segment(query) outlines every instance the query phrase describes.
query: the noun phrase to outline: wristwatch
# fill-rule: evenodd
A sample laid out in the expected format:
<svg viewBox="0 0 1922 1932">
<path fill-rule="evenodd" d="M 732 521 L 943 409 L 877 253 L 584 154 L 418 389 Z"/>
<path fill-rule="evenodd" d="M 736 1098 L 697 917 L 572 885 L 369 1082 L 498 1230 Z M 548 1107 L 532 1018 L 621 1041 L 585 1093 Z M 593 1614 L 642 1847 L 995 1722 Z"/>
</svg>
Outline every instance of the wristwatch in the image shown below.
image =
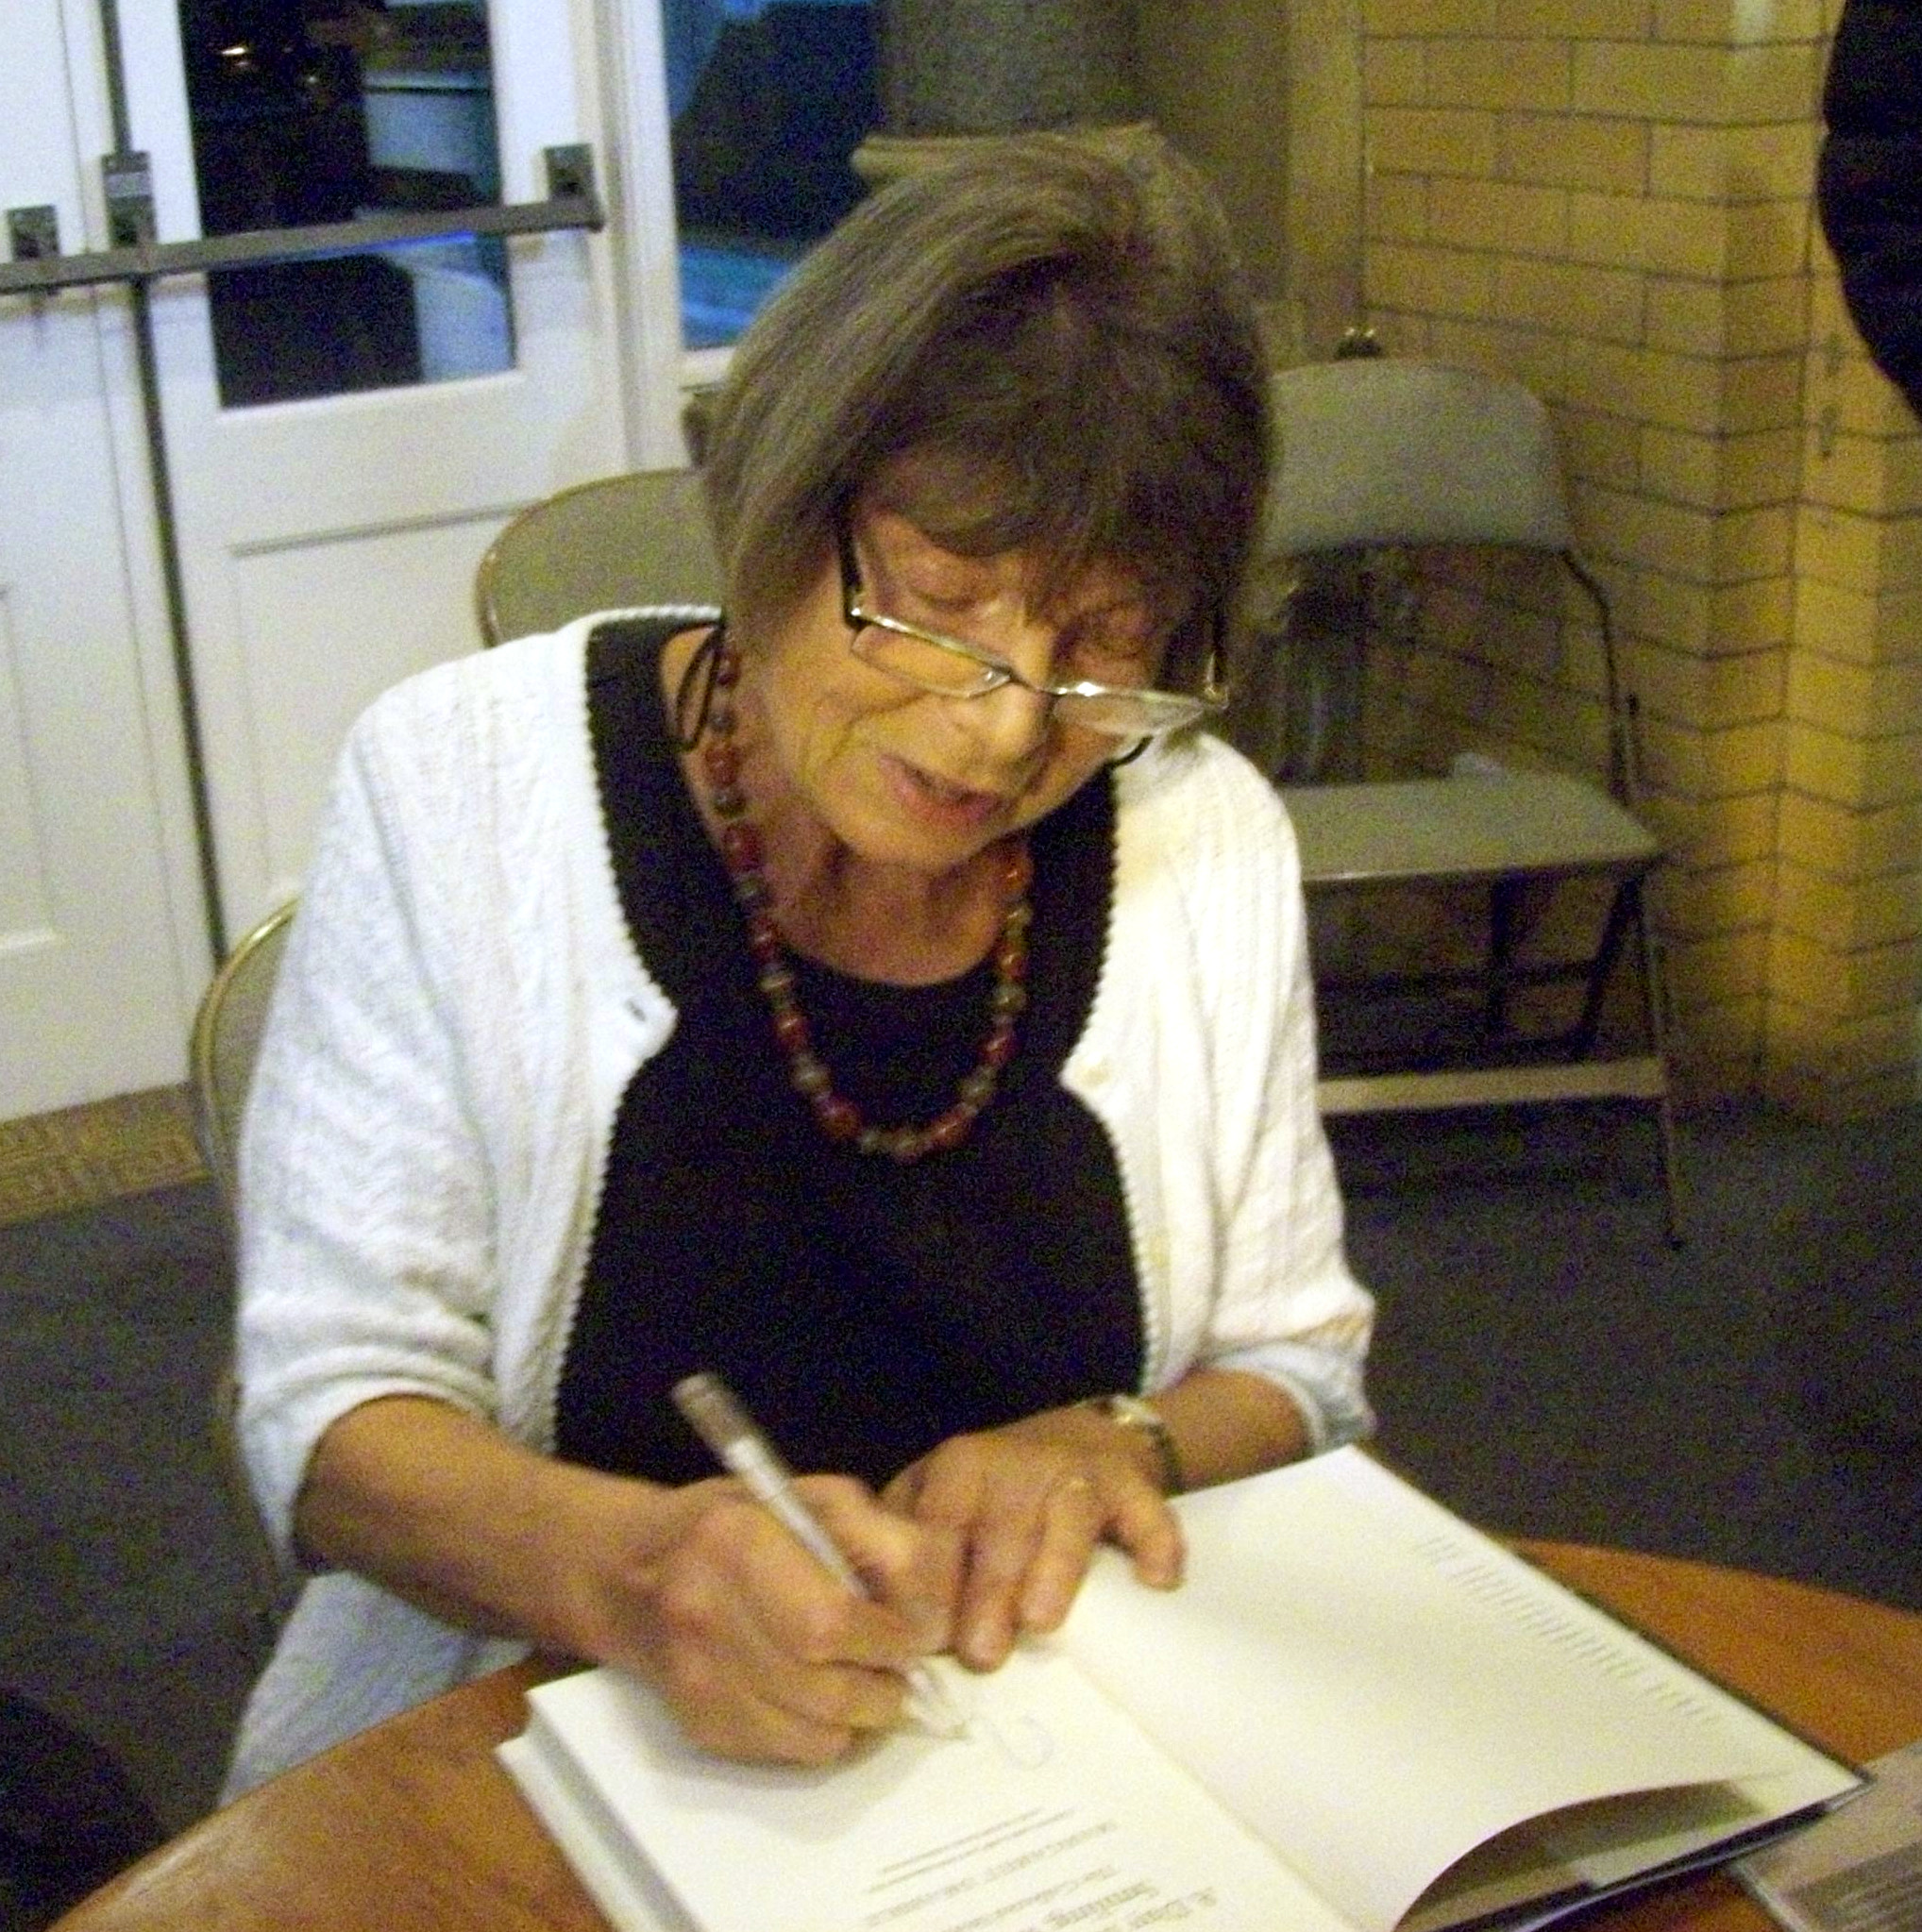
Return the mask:
<svg viewBox="0 0 1922 1932">
<path fill-rule="evenodd" d="M 1087 1405 L 1121 1428 L 1141 1433 L 1151 1443 L 1156 1461 L 1160 1486 L 1165 1496 L 1173 1497 L 1185 1489 L 1184 1474 L 1172 1433 L 1159 1412 L 1148 1402 L 1133 1394 L 1116 1393 L 1088 1399 Z"/>
</svg>

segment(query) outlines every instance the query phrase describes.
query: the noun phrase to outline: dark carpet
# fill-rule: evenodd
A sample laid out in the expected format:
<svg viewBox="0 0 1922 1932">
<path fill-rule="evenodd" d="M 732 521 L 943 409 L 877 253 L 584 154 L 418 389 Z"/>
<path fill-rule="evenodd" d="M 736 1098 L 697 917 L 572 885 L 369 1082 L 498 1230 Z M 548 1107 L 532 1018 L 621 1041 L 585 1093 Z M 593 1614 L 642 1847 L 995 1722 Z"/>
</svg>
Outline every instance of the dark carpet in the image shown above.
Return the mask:
<svg viewBox="0 0 1922 1932">
<path fill-rule="evenodd" d="M 1745 1108 L 1684 1123 L 1691 1239 L 1667 1245 L 1646 1122 L 1584 1106 L 1494 1118 L 1337 1123 L 1355 1261 L 1383 1306 L 1372 1380 L 1386 1456 L 1454 1507 L 1495 1531 L 1611 1543 L 1743 1565 L 1922 1608 L 1922 1112 L 1830 1130 Z M 180 1828 L 210 1805 L 239 1705 L 261 1655 L 244 1557 L 212 1449 L 210 1404 L 228 1323 L 228 1275 L 216 1203 L 204 1184 L 0 1230 L 0 1932 L 41 1923 L 62 1887 L 99 1875 L 81 1862 Z M 53 1800 L 76 1788 L 81 1835 L 61 1838 Z M 104 1769 L 91 1785 L 74 1772 L 92 1752 Z M 47 1864 L 48 1842 L 76 1848 Z"/>
<path fill-rule="evenodd" d="M 1612 1544 L 1749 1567 L 1922 1609 L 1922 1113 L 1911 1111 L 1834 1130 L 1745 1109 L 1689 1120 L 1680 1134 L 1689 1239 L 1678 1250 L 1665 1242 L 1646 1118 L 1579 1107 L 1449 1126 L 1410 1118 L 1336 1124 L 1355 1265 L 1382 1301 L 1371 1378 L 1384 1454 L 1449 1504 L 1496 1531 Z"/>
<path fill-rule="evenodd" d="M 223 1767 L 227 1739 L 261 1656 L 243 1558 L 211 1445 L 211 1394 L 226 1344 L 230 1295 L 224 1235 L 210 1184 L 198 1184 L 126 1199 L 99 1208 L 0 1229 L 0 1692 L 16 1701 L 0 1743 L 0 1843 L 17 1854 L 0 1884 L 0 1928 L 40 1923 L 35 1912 L 93 1875 L 93 1846 L 104 1832 L 126 1847 L 140 1837 L 140 1809 L 108 1804 L 75 1771 L 91 1747 L 123 1769 L 154 1830 L 170 1833 L 206 1811 Z"/>
</svg>

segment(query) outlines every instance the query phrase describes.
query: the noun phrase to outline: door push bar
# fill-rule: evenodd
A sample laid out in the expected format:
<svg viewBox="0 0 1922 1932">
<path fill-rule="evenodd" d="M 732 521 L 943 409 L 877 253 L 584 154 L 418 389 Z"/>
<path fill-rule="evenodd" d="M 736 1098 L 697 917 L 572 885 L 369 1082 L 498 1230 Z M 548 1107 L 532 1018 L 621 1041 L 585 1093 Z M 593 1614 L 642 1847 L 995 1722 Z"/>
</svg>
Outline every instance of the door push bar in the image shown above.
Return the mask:
<svg viewBox="0 0 1922 1932">
<path fill-rule="evenodd" d="M 101 158 L 110 247 L 69 257 L 59 255 L 56 212 L 50 206 L 5 210 L 12 261 L 0 263 L 0 295 L 42 294 L 67 288 L 119 283 L 146 284 L 164 277 L 243 266 L 277 265 L 389 244 L 444 239 L 602 229 L 606 217 L 596 187 L 592 149 L 583 143 L 545 148 L 548 197 L 542 201 L 509 205 L 480 205 L 448 210 L 383 212 L 346 222 L 251 230 L 183 242 L 157 243 L 149 165 L 145 154 L 126 151 Z"/>
</svg>

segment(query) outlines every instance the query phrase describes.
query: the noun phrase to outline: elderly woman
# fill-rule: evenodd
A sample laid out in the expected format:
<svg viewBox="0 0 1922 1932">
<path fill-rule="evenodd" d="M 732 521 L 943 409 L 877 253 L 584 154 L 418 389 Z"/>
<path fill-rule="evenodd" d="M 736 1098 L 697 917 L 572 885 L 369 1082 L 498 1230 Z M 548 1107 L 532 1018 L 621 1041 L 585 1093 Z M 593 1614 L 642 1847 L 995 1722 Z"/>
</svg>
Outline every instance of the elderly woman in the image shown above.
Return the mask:
<svg viewBox="0 0 1922 1932">
<path fill-rule="evenodd" d="M 739 348 L 702 465 L 729 594 L 724 622 L 689 631 L 608 615 L 422 675 L 373 706 L 348 743 L 276 999 L 243 1152 L 242 1422 L 267 1518 L 310 1577 L 244 1720 L 231 1789 L 528 1647 L 634 1669 L 704 1745 L 737 1756 L 827 1762 L 901 1714 L 905 1672 L 931 1650 L 991 1670 L 1021 1635 L 1059 1624 L 1098 1540 L 1121 1545 L 1146 1585 L 1173 1586 L 1183 1555 L 1168 1493 L 1255 1471 L 1360 1433 L 1370 1303 L 1343 1264 L 1340 1207 L 1315 1108 L 1311 1003 L 1292 841 L 1273 792 L 1235 753 L 1191 729 L 1216 707 L 1267 465 L 1263 370 L 1217 220 L 1190 172 L 1159 148 L 1115 159 L 1040 136 L 877 193 L 808 260 Z M 668 1392 L 699 1369 L 718 1370 L 809 1478 L 802 1488 L 868 1587 L 854 1597 L 704 1457 Z"/>
</svg>

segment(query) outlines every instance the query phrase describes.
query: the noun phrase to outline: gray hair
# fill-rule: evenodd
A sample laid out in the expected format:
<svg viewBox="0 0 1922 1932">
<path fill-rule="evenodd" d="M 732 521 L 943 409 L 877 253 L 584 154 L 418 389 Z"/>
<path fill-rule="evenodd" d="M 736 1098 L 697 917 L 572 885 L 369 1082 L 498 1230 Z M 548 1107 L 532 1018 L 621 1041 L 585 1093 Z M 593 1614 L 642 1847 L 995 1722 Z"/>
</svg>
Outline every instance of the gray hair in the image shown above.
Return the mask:
<svg viewBox="0 0 1922 1932">
<path fill-rule="evenodd" d="M 809 254 L 741 340 L 709 423 L 701 465 L 733 616 L 750 634 L 781 616 L 808 587 L 828 551 L 835 521 L 862 491 L 877 491 L 943 545 L 976 556 L 1025 548 L 1039 587 L 1066 590 L 1095 562 L 1119 564 L 1186 617 L 1171 644 L 1164 682 L 1193 684 L 1209 641 L 1227 630 L 1251 548 L 1269 462 L 1266 384 L 1258 339 L 1220 212 L 1198 173 L 1156 138 L 1100 147 L 1060 135 L 1018 136 L 901 178 L 868 199 Z"/>
</svg>

